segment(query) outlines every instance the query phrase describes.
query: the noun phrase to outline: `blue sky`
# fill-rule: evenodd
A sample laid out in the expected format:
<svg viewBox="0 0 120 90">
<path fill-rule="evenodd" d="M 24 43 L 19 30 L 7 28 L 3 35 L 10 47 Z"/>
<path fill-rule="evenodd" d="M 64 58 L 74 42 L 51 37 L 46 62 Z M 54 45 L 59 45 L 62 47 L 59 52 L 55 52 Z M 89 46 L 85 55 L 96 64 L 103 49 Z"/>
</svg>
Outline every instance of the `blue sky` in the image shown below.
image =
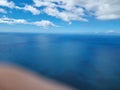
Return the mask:
<svg viewBox="0 0 120 90">
<path fill-rule="evenodd" d="M 79 33 L 83 32 L 88 33 L 88 32 L 93 33 L 91 32 L 97 33 L 101 32 L 110 33 L 115 33 L 113 32 L 119 33 L 120 31 L 120 0 L 0 0 L 0 32 L 45 32 L 50 33 L 48 32 L 63 33 L 65 32 L 70 33 Z"/>
</svg>

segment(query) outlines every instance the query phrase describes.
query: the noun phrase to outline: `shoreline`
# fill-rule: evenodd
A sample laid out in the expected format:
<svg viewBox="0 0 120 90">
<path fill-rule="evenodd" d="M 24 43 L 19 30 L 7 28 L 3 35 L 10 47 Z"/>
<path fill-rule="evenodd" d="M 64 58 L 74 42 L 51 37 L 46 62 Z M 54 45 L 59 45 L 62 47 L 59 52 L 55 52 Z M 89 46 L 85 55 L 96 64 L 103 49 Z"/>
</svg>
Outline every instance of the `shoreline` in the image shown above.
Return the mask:
<svg viewBox="0 0 120 90">
<path fill-rule="evenodd" d="M 37 75 L 29 71 L 27 71 L 21 68 L 11 65 L 0 65 L 0 90 L 76 90 L 70 87 L 59 83 L 49 79 L 45 78 L 41 76 L 37 76 Z"/>
</svg>

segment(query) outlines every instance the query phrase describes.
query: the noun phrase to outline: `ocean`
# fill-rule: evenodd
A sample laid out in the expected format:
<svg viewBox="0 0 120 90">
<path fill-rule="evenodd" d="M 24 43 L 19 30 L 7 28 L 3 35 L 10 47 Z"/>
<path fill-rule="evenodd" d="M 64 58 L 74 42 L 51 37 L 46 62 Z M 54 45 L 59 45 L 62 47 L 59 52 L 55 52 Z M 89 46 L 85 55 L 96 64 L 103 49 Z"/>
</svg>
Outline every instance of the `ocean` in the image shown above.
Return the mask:
<svg viewBox="0 0 120 90">
<path fill-rule="evenodd" d="M 78 89 L 79 90 L 120 90 L 120 36 L 118 35 L 103 35 L 81 34 L 43 34 L 13 33 L 0 33 L 0 63 L 6 62 L 8 63 L 12 63 L 25 68 L 32 71 L 36 72 L 38 75 L 42 75 L 48 78 L 53 79 L 66 84 L 74 87 Z"/>
</svg>

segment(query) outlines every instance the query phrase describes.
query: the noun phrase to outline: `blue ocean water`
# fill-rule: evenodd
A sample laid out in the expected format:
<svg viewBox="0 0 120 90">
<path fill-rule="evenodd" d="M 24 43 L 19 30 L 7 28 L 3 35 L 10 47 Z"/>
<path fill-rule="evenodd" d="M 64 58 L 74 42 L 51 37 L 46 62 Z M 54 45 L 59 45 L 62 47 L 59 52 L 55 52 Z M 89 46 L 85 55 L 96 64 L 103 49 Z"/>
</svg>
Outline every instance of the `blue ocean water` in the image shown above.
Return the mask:
<svg viewBox="0 0 120 90">
<path fill-rule="evenodd" d="M 5 33 L 1 33 L 0 36 L 0 62 L 6 62 L 13 63 L 35 72 L 46 77 L 51 78 L 72 86 L 78 88 L 78 90 L 120 90 L 120 36 L 114 35 L 79 35 L 51 34 L 35 34 Z"/>
</svg>

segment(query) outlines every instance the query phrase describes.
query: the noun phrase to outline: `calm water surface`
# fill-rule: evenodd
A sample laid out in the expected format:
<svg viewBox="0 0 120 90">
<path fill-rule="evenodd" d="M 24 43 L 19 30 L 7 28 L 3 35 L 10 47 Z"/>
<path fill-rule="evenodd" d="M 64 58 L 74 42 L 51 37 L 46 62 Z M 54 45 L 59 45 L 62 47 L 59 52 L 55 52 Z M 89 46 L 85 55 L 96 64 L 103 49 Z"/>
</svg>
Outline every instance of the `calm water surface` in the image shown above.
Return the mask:
<svg viewBox="0 0 120 90">
<path fill-rule="evenodd" d="M 75 87 L 79 90 L 120 90 L 120 36 L 108 35 L 72 35 L 44 34 L 27 34 L 7 33 L 1 33 L 0 36 L 0 62 L 8 62 L 16 64 L 38 73 L 39 74 L 46 76 L 46 77 L 54 79 L 64 83 Z"/>
</svg>

